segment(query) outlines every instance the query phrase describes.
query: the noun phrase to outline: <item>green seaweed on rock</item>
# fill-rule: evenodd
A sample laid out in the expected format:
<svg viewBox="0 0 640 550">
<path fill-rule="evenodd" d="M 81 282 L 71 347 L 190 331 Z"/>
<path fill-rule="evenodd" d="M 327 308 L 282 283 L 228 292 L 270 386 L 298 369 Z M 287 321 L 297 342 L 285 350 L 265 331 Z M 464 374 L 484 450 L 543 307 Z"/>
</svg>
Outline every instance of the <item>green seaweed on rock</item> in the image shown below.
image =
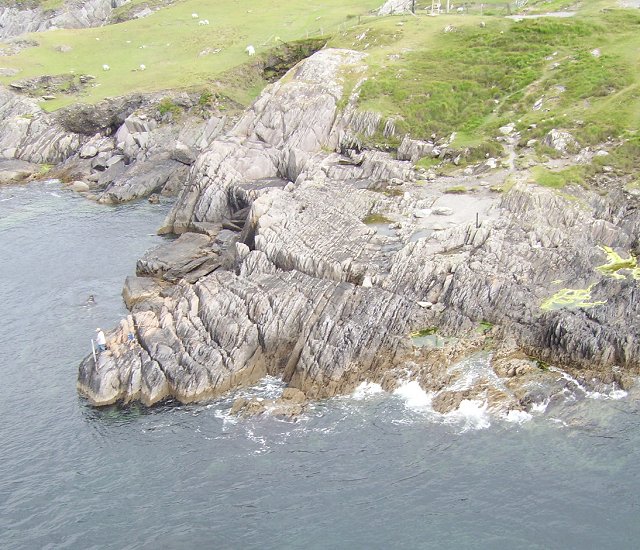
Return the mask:
<svg viewBox="0 0 640 550">
<path fill-rule="evenodd" d="M 389 223 L 392 221 L 382 214 L 376 213 L 370 213 L 362 219 L 363 223 L 367 225 Z"/>
<path fill-rule="evenodd" d="M 433 326 L 431 327 L 427 327 L 420 330 L 415 331 L 410 334 L 411 338 L 416 338 L 425 336 L 429 335 L 433 335 L 437 333 L 438 329 L 438 328 Z"/>
</svg>

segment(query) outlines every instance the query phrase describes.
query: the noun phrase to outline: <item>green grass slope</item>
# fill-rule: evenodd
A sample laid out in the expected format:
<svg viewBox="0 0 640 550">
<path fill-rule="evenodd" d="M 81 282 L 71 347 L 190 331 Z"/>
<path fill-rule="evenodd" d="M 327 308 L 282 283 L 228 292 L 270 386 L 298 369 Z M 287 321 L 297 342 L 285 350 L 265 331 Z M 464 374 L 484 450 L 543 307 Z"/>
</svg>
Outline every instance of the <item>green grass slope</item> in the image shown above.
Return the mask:
<svg viewBox="0 0 640 550">
<path fill-rule="evenodd" d="M 499 155 L 503 146 L 495 140 L 500 126 L 514 122 L 522 135 L 521 145 L 533 139 L 540 140 L 552 127 L 570 131 L 582 146 L 608 143 L 609 156 L 599 157 L 580 173 L 561 173 L 563 180 L 576 181 L 603 168 L 638 175 L 640 168 L 640 9 L 619 9 L 617 0 L 530 0 L 521 10 L 522 14 L 543 14 L 557 9 L 575 12 L 574 17 L 545 17 L 518 21 L 504 17 L 515 11 L 515 3 L 498 0 L 465 3 L 465 12 L 429 16 L 430 1 L 417 0 L 417 14 L 380 18 L 370 15 L 382 0 L 286 0 L 282 2 L 230 0 L 182 0 L 146 18 L 93 29 L 52 31 L 29 36 L 40 44 L 0 59 L 0 66 L 22 70 L 17 76 L 0 78 L 2 83 L 43 75 L 93 74 L 97 79 L 78 96 L 64 94 L 43 104 L 51 110 L 79 100 L 91 103 L 106 97 L 138 92 L 207 87 L 246 105 L 267 82 L 251 76 L 251 62 L 244 49 L 251 43 L 259 54 L 274 50 L 281 43 L 323 35 L 334 46 L 367 51 L 368 73 L 360 93 L 359 108 L 395 118 L 398 137 L 408 132 L 414 138 L 444 137 L 456 132 L 454 147 L 471 148 L 471 156 Z M 372 142 L 392 149 L 399 141 L 375 136 Z M 559 175 L 544 173 L 538 178 L 558 187 Z M 538 145 L 538 154 L 544 156 L 552 152 Z M 136 5 L 148 2 L 157 4 L 156 0 L 133 0 Z M 210 25 L 198 25 L 206 18 Z"/>
<path fill-rule="evenodd" d="M 58 30 L 29 35 L 40 44 L 14 55 L 0 58 L 0 66 L 22 70 L 17 76 L 0 78 L 0 83 L 7 84 L 13 81 L 42 75 L 89 74 L 96 77 L 95 86 L 87 89 L 82 97 L 62 96 L 45 104 L 48 109 L 54 109 L 81 100 L 88 103 L 133 92 L 143 92 L 194 87 L 213 83 L 225 73 L 246 63 L 249 59 L 245 49 L 251 43 L 259 54 L 284 42 L 336 33 L 357 23 L 358 17 L 379 6 L 381 0 L 284 0 L 277 2 L 266 0 L 216 0 L 187 0 L 162 9 L 145 18 L 97 28 L 78 30 Z M 259 91 L 235 89 L 235 99 L 245 103 Z M 199 20 L 209 20 L 210 25 L 199 25 Z M 111 69 L 104 72 L 103 65 L 108 65 Z M 194 12 L 199 18 L 191 18 Z"/>
<path fill-rule="evenodd" d="M 500 16 L 482 17 L 466 14 L 375 19 L 334 39 L 331 44 L 368 51 L 369 78 L 362 86 L 359 107 L 394 118 L 400 135 L 406 132 L 415 138 L 429 138 L 433 133 L 443 138 L 456 131 L 455 147 L 480 147 L 482 151 L 495 151 L 498 127 L 514 122 L 522 133 L 523 141 L 542 138 L 551 128 L 569 129 L 583 146 L 601 143 L 611 138 L 624 142 L 623 152 L 600 162 L 617 162 L 625 171 L 640 163 L 635 144 L 640 123 L 640 10 L 614 9 L 617 2 L 582 2 L 575 16 L 564 18 L 547 17 L 517 21 Z M 566 2 L 538 2 L 528 6 L 538 12 L 545 6 L 565 7 Z M 393 141 L 378 137 L 386 145 L 394 145 Z"/>
</svg>

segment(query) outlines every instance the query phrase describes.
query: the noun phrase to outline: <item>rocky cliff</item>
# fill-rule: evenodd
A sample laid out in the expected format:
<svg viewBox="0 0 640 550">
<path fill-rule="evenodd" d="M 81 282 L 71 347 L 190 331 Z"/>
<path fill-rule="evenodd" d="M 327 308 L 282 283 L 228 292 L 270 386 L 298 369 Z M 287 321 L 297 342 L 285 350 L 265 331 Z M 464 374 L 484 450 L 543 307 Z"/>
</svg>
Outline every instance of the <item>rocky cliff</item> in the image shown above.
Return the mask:
<svg viewBox="0 0 640 550">
<path fill-rule="evenodd" d="M 88 197 L 103 203 L 116 203 L 160 193 L 175 195 L 185 182 L 188 170 L 199 152 L 229 125 L 229 116 L 220 112 L 216 107 L 199 105 L 199 94 L 165 94 L 135 95 L 107 100 L 94 105 L 78 105 L 53 113 L 43 111 L 35 99 L 0 86 L 0 119 L 4 121 L 0 131 L 0 181 L 22 180 L 50 169 L 49 177 L 56 177 Z M 181 124 L 158 108 L 164 101 L 175 107 Z"/>
<path fill-rule="evenodd" d="M 59 7 L 52 9 L 40 6 L 40 2 L 5 2 L 5 6 L 0 6 L 0 39 L 12 38 L 26 33 L 37 32 L 58 28 L 79 28 L 99 26 L 107 21 L 113 9 L 124 4 L 129 0 L 90 0 L 83 2 L 76 0 L 68 0 Z"/>
<path fill-rule="evenodd" d="M 18 159 L 32 163 L 45 164 L 58 164 L 76 152 L 83 143 L 83 137 L 76 133 L 66 130 L 57 120 L 55 116 L 44 112 L 34 100 L 20 96 L 0 87 L 0 119 L 3 123 L 0 133 L 0 159 Z"/>
<path fill-rule="evenodd" d="M 567 384 L 579 382 L 601 389 L 626 387 L 640 364 L 637 254 L 640 223 L 636 198 L 621 191 L 604 195 L 579 189 L 571 197 L 521 181 L 504 195 L 493 189 L 491 182 L 514 174 L 512 165 L 483 176 L 470 169 L 454 177 L 427 178 L 410 163 L 378 151 L 360 151 L 352 142 L 353 107 L 344 100 L 344 75 L 364 74 L 366 56 L 349 50 L 324 49 L 298 65 L 262 94 L 232 129 L 209 142 L 193 164 L 162 231 L 182 235 L 138 261 L 137 276 L 128 279 L 123 293 L 131 313 L 109 336 L 109 349 L 97 358 L 87 357 L 79 367 L 78 390 L 96 405 L 137 399 L 149 405 L 171 396 L 184 402 L 209 398 L 272 373 L 313 399 L 350 391 L 363 380 L 380 382 L 391 389 L 399 378 L 413 377 L 434 394 L 438 409 L 449 410 L 471 395 L 482 394 L 496 409 L 525 410 L 564 391 Z M 469 385 L 452 366 L 454 361 L 482 348 L 492 350 L 492 371 Z M 562 377 L 549 363 L 571 370 Z"/>
</svg>

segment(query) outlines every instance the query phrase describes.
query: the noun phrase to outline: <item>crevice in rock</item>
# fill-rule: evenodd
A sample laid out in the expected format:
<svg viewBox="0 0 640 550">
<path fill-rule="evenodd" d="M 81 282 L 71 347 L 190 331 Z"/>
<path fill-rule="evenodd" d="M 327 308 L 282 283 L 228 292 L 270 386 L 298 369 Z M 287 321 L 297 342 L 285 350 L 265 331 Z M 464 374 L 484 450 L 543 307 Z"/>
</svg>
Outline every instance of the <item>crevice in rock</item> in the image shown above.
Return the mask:
<svg viewBox="0 0 640 550">
<path fill-rule="evenodd" d="M 289 70 L 301 61 L 309 57 L 324 47 L 328 43 L 326 39 L 321 38 L 319 39 L 308 39 L 285 43 L 273 49 L 265 55 L 262 61 L 262 74 L 264 79 L 269 82 L 273 82 L 281 78 Z"/>
</svg>

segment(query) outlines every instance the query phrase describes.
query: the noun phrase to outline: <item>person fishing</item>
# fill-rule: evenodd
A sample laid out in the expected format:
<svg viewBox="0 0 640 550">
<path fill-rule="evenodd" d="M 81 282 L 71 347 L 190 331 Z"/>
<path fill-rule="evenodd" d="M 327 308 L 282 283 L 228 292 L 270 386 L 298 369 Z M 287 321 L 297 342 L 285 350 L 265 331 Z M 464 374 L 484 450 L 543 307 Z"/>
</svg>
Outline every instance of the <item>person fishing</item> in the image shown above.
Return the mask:
<svg viewBox="0 0 640 550">
<path fill-rule="evenodd" d="M 106 338 L 104 332 L 99 328 L 96 329 L 97 334 L 96 339 L 96 343 L 99 351 L 101 352 L 106 351 L 107 347 L 106 346 Z"/>
</svg>

